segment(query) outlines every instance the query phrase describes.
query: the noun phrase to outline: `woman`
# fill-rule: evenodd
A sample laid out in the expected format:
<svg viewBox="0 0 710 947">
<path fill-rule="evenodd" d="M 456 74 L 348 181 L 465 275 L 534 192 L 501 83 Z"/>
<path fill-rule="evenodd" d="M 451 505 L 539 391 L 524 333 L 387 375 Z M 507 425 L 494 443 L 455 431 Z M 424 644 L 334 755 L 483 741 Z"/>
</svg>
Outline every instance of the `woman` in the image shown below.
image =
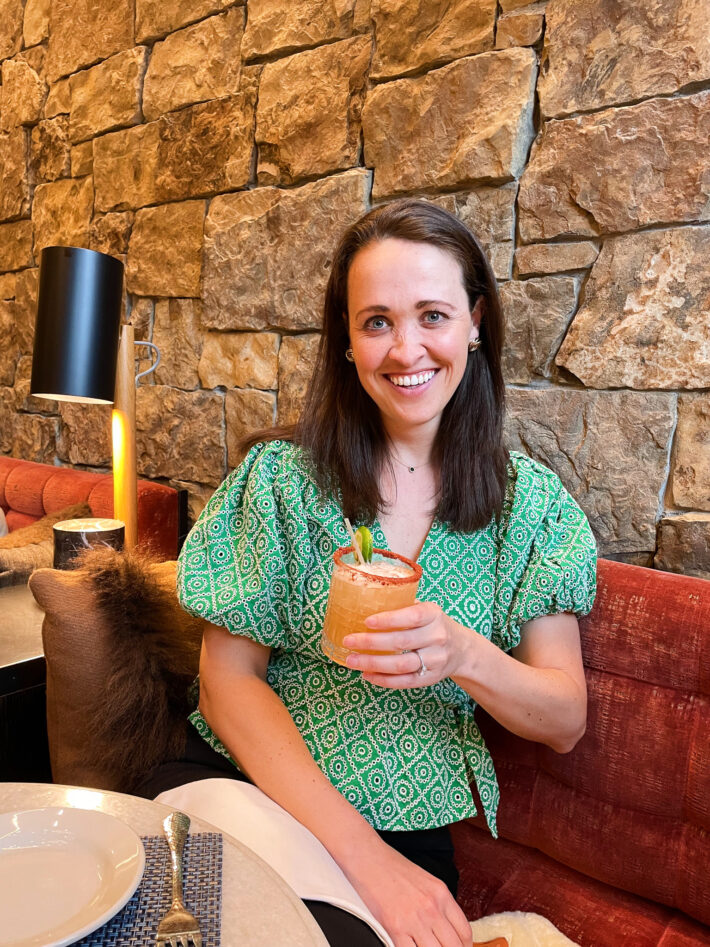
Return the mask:
<svg viewBox="0 0 710 947">
<path fill-rule="evenodd" d="M 221 771 L 241 772 L 320 839 L 397 947 L 471 944 L 470 928 L 454 899 L 456 876 L 447 825 L 477 812 L 469 785 L 474 780 L 492 834 L 499 793 L 492 762 L 472 715 L 477 702 L 510 731 L 566 753 L 585 731 L 586 696 L 576 615 L 588 612 L 594 598 L 595 546 L 586 519 L 552 472 L 520 454 L 508 457 L 501 440 L 504 389 L 500 364 L 503 324 L 494 279 L 476 239 L 455 217 L 429 203 L 405 199 L 372 211 L 345 233 L 335 256 L 326 295 L 322 343 L 305 407 L 295 431 L 252 447 L 242 465 L 218 489 L 186 542 L 180 561 L 178 591 L 184 608 L 209 620 L 201 656 L 199 709 L 190 718 L 204 742 L 198 756 Z M 372 528 L 375 544 L 418 560 L 424 569 L 416 605 L 369 618 L 371 633 L 350 636 L 346 647 L 391 650 L 393 655 L 351 655 L 345 669 L 325 659 L 319 647 L 333 551 L 349 542 L 342 516 Z"/>
</svg>

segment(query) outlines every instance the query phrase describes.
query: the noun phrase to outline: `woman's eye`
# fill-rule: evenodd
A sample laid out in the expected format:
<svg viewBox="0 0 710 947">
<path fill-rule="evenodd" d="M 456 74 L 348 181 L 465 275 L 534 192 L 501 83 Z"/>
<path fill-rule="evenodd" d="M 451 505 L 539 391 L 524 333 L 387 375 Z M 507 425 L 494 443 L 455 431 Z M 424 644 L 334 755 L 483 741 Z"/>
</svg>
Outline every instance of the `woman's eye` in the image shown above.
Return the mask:
<svg viewBox="0 0 710 947">
<path fill-rule="evenodd" d="M 381 316 L 373 317 L 366 322 L 366 328 L 373 329 L 381 329 L 385 327 L 387 323 L 385 319 Z"/>
<path fill-rule="evenodd" d="M 444 320 L 445 318 L 444 314 L 438 311 L 429 311 L 424 314 L 424 321 L 430 324 L 435 324 L 440 322 Z"/>
</svg>

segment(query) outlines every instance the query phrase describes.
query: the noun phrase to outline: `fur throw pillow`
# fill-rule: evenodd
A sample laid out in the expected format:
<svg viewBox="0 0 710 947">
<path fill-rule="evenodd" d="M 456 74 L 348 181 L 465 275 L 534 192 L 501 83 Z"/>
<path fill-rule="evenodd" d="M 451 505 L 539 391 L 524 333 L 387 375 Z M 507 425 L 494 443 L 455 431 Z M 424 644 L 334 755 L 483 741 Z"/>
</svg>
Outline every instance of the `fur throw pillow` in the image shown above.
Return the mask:
<svg viewBox="0 0 710 947">
<path fill-rule="evenodd" d="M 93 547 L 82 552 L 75 570 L 41 570 L 33 574 L 29 586 L 46 615 L 43 632 L 47 665 L 47 717 L 53 780 L 59 782 L 130 792 L 157 764 L 181 756 L 190 704 L 189 689 L 198 669 L 203 622 L 182 611 L 175 592 L 176 562 L 155 563 L 138 552 L 119 551 L 104 547 Z"/>
<path fill-rule="evenodd" d="M 180 608 L 175 589 L 175 566 L 161 571 L 160 564 L 153 564 L 139 553 L 100 548 L 86 551 L 79 561 L 93 585 L 99 610 L 113 642 L 114 659 L 107 675 L 103 704 L 100 711 L 90 719 L 92 738 L 105 749 L 104 764 L 114 778 L 126 778 L 132 786 L 159 762 L 179 757 L 183 748 L 186 719 L 189 712 L 189 688 L 198 671 L 203 623 Z"/>
</svg>

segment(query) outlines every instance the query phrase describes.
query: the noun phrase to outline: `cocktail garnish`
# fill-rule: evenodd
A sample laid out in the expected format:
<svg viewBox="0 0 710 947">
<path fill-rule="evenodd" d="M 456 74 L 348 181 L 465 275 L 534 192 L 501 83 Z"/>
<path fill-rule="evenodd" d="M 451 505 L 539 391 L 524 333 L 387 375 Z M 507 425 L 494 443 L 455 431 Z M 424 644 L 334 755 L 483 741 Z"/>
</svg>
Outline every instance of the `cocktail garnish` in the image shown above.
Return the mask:
<svg viewBox="0 0 710 947">
<path fill-rule="evenodd" d="M 362 554 L 362 557 L 366 563 L 372 563 L 373 543 L 373 538 L 370 530 L 364 526 L 360 526 L 355 533 L 355 538 Z"/>
<path fill-rule="evenodd" d="M 359 543 L 357 542 L 356 537 L 351 524 L 348 518 L 344 516 L 344 522 L 348 533 L 352 542 L 354 555 L 360 565 L 364 565 L 365 561 L 362 554 Z"/>
</svg>

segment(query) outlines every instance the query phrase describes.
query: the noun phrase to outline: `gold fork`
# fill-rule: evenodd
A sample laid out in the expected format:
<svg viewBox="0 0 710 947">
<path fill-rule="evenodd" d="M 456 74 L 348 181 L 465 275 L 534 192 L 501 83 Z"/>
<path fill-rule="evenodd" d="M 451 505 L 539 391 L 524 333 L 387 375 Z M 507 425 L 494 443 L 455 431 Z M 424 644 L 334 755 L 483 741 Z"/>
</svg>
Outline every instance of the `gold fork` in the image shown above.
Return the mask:
<svg viewBox="0 0 710 947">
<path fill-rule="evenodd" d="M 183 813 L 173 812 L 163 822 L 163 827 L 170 851 L 172 872 L 172 905 L 158 927 L 156 938 L 156 946 L 165 945 L 172 947 L 202 947 L 202 937 L 197 919 L 186 908 L 183 901 L 182 866 L 183 849 L 190 828 L 190 819 Z"/>
</svg>

